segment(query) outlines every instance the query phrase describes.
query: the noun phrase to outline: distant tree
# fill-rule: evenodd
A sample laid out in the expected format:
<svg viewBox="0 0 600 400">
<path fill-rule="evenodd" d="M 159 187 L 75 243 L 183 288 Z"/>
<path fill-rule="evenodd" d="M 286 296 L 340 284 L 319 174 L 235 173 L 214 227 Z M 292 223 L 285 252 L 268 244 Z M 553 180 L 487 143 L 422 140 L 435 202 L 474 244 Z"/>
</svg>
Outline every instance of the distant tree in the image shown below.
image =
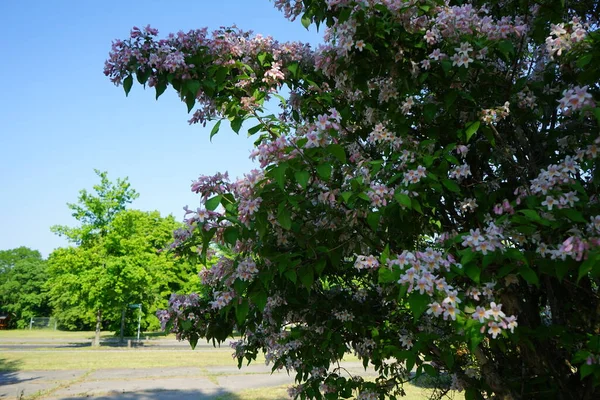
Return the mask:
<svg viewBox="0 0 600 400">
<path fill-rule="evenodd" d="M 134 324 L 125 324 L 129 318 L 137 320 L 137 312 L 128 312 L 130 304 L 141 304 L 144 317 L 142 324 L 145 328 L 158 329 L 160 324 L 154 314 L 158 308 L 166 306 L 170 294 L 176 291 L 181 292 L 191 291 L 192 282 L 199 282 L 195 268 L 189 264 L 177 259 L 173 254 L 165 250 L 172 240 L 172 232 L 179 226 L 172 216 L 162 218 L 158 211 L 146 212 L 135 210 L 125 210 L 118 213 L 106 227 L 105 234 L 90 245 L 55 250 L 50 257 L 50 270 L 51 278 L 48 285 L 53 305 L 57 310 L 57 315 L 61 324 L 71 329 L 88 326 L 93 318 L 94 311 L 101 307 L 103 321 L 107 322 L 111 331 L 131 334 Z M 103 260 L 99 264 L 96 260 Z"/>
<path fill-rule="evenodd" d="M 141 304 L 145 317 L 144 325 L 159 328 L 158 321 L 154 315 L 158 307 L 164 306 L 171 293 L 185 289 L 186 283 L 194 276 L 199 280 L 189 264 L 176 260 L 173 254 L 165 250 L 172 241 L 173 232 L 179 225 L 172 216 L 161 217 L 159 211 L 145 212 L 137 210 L 128 210 L 119 214 L 111 224 L 104 245 L 107 255 L 108 290 L 107 295 L 107 317 L 111 322 L 111 330 L 117 331 L 119 326 L 116 322 L 125 315 L 129 304 Z"/>
<path fill-rule="evenodd" d="M 10 323 L 10 327 L 25 328 L 33 316 L 49 316 L 51 311 L 49 306 L 47 293 L 43 289 L 47 276 L 47 266 L 39 251 L 30 249 L 26 247 L 20 247 L 15 249 L 0 251 L 0 309 L 9 313 L 12 317 Z"/>
<path fill-rule="evenodd" d="M 59 226 L 54 226 L 50 229 L 60 236 L 64 236 L 70 241 L 79 246 L 80 250 L 63 250 L 69 253 L 67 259 L 79 261 L 72 264 L 80 268 L 84 266 L 83 271 L 88 272 L 100 273 L 107 268 L 107 255 L 101 243 L 108 231 L 109 226 L 119 212 L 125 210 L 126 206 L 140 195 L 132 188 L 127 178 L 123 180 L 119 179 L 114 183 L 109 180 L 106 172 L 94 170 L 100 179 L 100 184 L 93 187 L 95 193 L 90 193 L 85 190 L 81 190 L 77 203 L 68 203 L 67 205 L 73 212 L 72 216 L 81 224 L 77 227 Z M 102 311 L 105 298 L 103 289 L 105 282 L 93 278 L 87 282 L 77 282 L 81 276 L 66 274 L 75 279 L 67 287 L 76 288 L 86 288 L 86 296 L 78 296 L 70 297 L 69 301 L 85 302 L 87 308 L 92 307 L 96 313 L 96 337 L 95 342 L 98 346 L 102 321 Z M 65 260 L 59 256 L 67 256 L 61 249 L 53 259 L 56 262 Z M 55 264 L 54 272 L 61 269 Z M 69 268 L 69 264 L 65 264 L 63 268 Z"/>
</svg>

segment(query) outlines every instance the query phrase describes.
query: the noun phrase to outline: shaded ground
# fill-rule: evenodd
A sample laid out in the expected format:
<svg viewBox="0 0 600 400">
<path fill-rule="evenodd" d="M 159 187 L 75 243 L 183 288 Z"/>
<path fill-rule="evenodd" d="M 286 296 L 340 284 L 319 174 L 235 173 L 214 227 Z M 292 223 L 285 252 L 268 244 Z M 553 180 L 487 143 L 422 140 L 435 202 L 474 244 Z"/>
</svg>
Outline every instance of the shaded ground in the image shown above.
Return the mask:
<svg viewBox="0 0 600 400">
<path fill-rule="evenodd" d="M 226 394 L 254 388 L 268 388 L 293 383 L 293 377 L 284 372 L 270 373 L 270 368 L 263 365 L 254 365 L 239 370 L 236 366 L 201 368 L 195 367 L 127 369 L 116 369 L 57 371 L 16 371 L 0 372 L 0 400 L 18 399 L 21 394 L 24 399 L 33 398 L 48 400 L 69 399 L 139 399 L 143 400 L 210 399 Z M 344 364 L 350 373 L 362 371 L 362 366 L 357 361 Z"/>
</svg>

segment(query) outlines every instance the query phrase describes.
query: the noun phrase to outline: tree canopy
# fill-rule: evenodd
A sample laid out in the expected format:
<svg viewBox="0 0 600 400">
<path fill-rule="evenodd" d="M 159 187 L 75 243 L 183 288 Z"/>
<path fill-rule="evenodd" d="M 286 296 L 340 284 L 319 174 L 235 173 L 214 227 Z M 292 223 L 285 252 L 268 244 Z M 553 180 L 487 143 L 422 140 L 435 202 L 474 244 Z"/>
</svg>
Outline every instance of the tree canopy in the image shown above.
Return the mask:
<svg viewBox="0 0 600 400">
<path fill-rule="evenodd" d="M 141 304 L 145 316 L 143 327 L 149 329 L 157 329 L 159 325 L 154 313 L 160 307 L 164 307 L 170 294 L 176 291 L 190 292 L 189 282 L 193 282 L 196 272 L 195 267 L 168 252 L 168 246 L 172 239 L 172 233 L 179 225 L 172 216 L 162 218 L 158 212 L 145 212 L 137 210 L 125 210 L 118 213 L 106 228 L 104 237 L 95 240 L 93 245 L 57 249 L 50 256 L 49 280 L 47 285 L 57 320 L 64 327 L 71 329 L 80 329 L 89 326 L 96 317 L 96 310 L 103 309 L 103 319 L 107 324 L 108 329 L 118 332 L 120 327 L 121 314 L 131 304 Z M 198 284 L 193 289 L 198 290 Z M 131 329 L 131 324 L 125 327 Z"/>
<path fill-rule="evenodd" d="M 10 326 L 23 328 L 29 325 L 31 317 L 49 317 L 51 312 L 48 302 L 48 297 L 44 287 L 47 277 L 47 265 L 38 250 L 32 250 L 26 247 L 20 247 L 15 249 L 0 251 L 0 309 L 11 316 Z"/>
<path fill-rule="evenodd" d="M 118 179 L 114 183 L 109 180 L 107 172 L 94 170 L 96 174 L 100 179 L 100 183 L 93 187 L 95 193 L 91 193 L 84 189 L 80 191 L 77 203 L 67 203 L 68 208 L 73 211 L 72 215 L 81 225 L 76 227 L 60 226 L 59 225 L 51 227 L 51 230 L 59 236 L 64 236 L 73 243 L 84 245 L 96 238 L 106 235 L 107 227 L 119 212 L 125 210 L 126 206 L 140 196 L 131 186 L 127 179 Z"/>
<path fill-rule="evenodd" d="M 524 1 L 276 0 L 287 18 L 324 29 L 324 45 L 315 50 L 301 43 L 284 43 L 235 28 L 191 30 L 159 39 L 155 28 L 132 29 L 129 39 L 115 41 L 105 68 L 106 76 L 129 92 L 135 80 L 155 89 L 158 98 L 170 85 L 186 104 L 193 124 L 218 119 L 210 134 L 215 135 L 224 120 L 238 133 L 244 125 L 256 138 L 254 155 L 261 167 L 232 182 L 225 173 L 200 177 L 192 186 L 204 206 L 188 213 L 186 228 L 176 233 L 180 253 L 205 257 L 213 242 L 229 247 L 233 253 L 202 273 L 203 283 L 212 289 L 211 297 L 177 296 L 160 316 L 165 326 L 195 345 L 200 337 L 223 342 L 236 326 L 243 338 L 233 346 L 240 365 L 263 351 L 272 367 L 295 371 L 298 385 L 290 390 L 292 397 L 377 399 L 402 395 L 402 384 L 422 374 L 451 377 L 451 389 L 466 390 L 466 398 L 539 399 L 596 399 L 600 382 L 600 220 L 598 152 L 600 58 L 599 3 L 592 1 Z M 375 382 L 348 376 L 336 363 L 350 350 L 379 373 Z M 280 99 L 280 114 L 269 114 L 265 107 L 267 99 Z"/>
</svg>

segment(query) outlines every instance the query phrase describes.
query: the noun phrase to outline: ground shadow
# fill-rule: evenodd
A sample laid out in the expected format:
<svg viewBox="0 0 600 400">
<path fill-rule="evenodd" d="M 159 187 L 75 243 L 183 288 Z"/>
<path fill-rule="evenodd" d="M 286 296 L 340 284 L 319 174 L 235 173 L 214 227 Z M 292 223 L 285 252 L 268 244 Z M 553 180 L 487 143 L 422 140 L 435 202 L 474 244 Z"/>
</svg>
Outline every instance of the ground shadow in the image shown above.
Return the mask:
<svg viewBox="0 0 600 400">
<path fill-rule="evenodd" d="M 8 360 L 0 357 L 0 386 L 11 385 L 34 380 L 38 379 L 38 377 L 33 377 L 27 378 L 19 377 L 19 370 L 20 362 L 13 360 Z"/>
<path fill-rule="evenodd" d="M 163 391 L 159 390 L 155 391 L 139 391 L 128 393 L 121 393 L 109 394 L 102 396 L 93 396 L 93 400 L 238 400 L 241 398 L 234 393 L 221 389 L 217 391 L 206 392 L 201 390 L 167 390 Z M 77 397 L 68 397 L 69 400 L 89 400 L 91 396 L 85 395 Z"/>
<path fill-rule="evenodd" d="M 126 341 L 122 343 L 117 340 L 107 340 L 105 341 L 101 340 L 100 347 L 117 348 L 128 348 L 126 347 L 136 348 L 149 347 L 142 342 L 143 341 L 138 342 L 132 340 L 130 344 Z M 50 347 L 63 348 L 93 348 L 92 341 L 87 342 L 75 342 L 56 344 Z"/>
</svg>

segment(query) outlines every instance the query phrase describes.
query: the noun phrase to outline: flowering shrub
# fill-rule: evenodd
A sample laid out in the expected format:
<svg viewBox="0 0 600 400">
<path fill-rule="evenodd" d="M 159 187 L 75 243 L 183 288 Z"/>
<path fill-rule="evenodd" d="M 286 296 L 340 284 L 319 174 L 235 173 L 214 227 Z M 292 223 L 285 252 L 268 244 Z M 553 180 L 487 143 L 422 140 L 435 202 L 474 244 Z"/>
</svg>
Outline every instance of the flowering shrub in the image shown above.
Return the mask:
<svg viewBox="0 0 600 400">
<path fill-rule="evenodd" d="M 221 343 L 236 327 L 243 337 L 232 345 L 240 366 L 263 350 L 268 364 L 295 372 L 298 385 L 289 391 L 293 398 L 396 398 L 413 375 L 450 375 L 452 389 L 466 390 L 466 398 L 596 398 L 600 381 L 600 316 L 599 311 L 600 223 L 598 152 L 600 53 L 597 2 L 526 1 L 474 2 L 426 0 L 278 0 L 274 3 L 290 19 L 325 27 L 324 45 L 315 50 L 298 43 L 283 43 L 234 28 L 180 32 L 159 40 L 155 28 L 133 29 L 129 39 L 115 42 L 104 72 L 128 94 L 134 80 L 155 88 L 157 97 L 170 85 L 193 112 L 191 124 L 217 120 L 210 135 L 216 134 L 223 119 L 238 133 L 244 122 L 254 121 L 248 132 L 257 137 L 253 155 L 261 167 L 234 182 L 225 174 L 199 178 L 191 188 L 202 197 L 199 210 L 186 210 L 187 228 L 176 232 L 174 246 L 180 252 L 205 258 L 213 242 L 230 252 L 201 274 L 208 296 L 175 296 L 160 317 L 165 326 L 193 344 L 201 337 Z M 347 375 L 337 362 L 350 351 L 379 374 L 373 382 Z M 267 115 L 264 105 L 269 98 L 281 99 L 280 115 Z M 278 94 L 289 89 L 287 100 Z"/>
</svg>

